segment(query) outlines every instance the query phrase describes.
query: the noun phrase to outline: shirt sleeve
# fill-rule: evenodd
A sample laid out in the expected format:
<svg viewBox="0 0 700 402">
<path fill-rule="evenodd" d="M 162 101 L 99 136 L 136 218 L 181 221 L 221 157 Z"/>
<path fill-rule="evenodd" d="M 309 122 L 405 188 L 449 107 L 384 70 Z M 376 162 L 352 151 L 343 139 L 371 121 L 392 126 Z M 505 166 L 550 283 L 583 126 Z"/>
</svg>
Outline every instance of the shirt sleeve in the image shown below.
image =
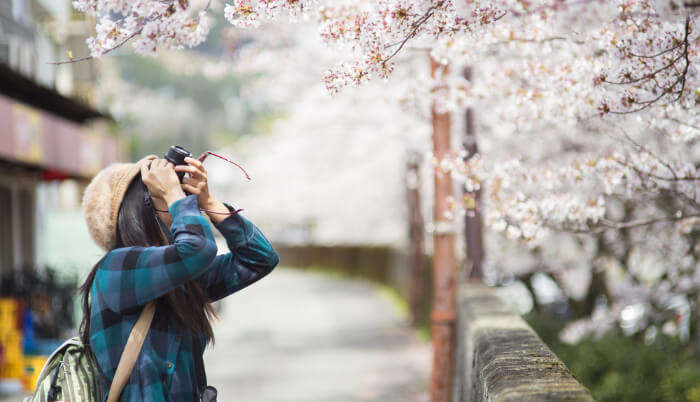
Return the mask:
<svg viewBox="0 0 700 402">
<path fill-rule="evenodd" d="M 272 271 L 279 261 L 279 256 L 259 229 L 250 221 L 239 214 L 234 214 L 214 225 L 224 237 L 230 252 L 216 256 L 212 265 L 204 274 L 197 279 L 211 301 L 215 301 L 227 296 L 255 282 Z M 232 213 L 234 210 L 230 205 L 226 205 Z"/>
<path fill-rule="evenodd" d="M 142 305 L 167 293 L 190 280 L 205 272 L 212 263 L 217 253 L 217 248 L 210 225 L 200 212 L 196 195 L 189 195 L 171 204 L 169 209 L 172 219 L 170 230 L 174 240 L 173 244 L 156 247 L 142 247 L 138 246 L 118 248 L 110 251 L 101 263 L 97 272 L 94 285 L 103 298 L 107 306 L 114 311 L 121 311 Z"/>
</svg>

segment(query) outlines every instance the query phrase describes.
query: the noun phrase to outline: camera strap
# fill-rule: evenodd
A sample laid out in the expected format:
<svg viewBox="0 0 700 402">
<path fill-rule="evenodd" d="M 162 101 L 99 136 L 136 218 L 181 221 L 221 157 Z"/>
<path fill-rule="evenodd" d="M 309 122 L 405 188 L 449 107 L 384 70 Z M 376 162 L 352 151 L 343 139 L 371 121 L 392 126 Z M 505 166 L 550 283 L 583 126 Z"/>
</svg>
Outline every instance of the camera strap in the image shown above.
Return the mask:
<svg viewBox="0 0 700 402">
<path fill-rule="evenodd" d="M 147 187 L 144 182 L 143 186 L 144 192 L 144 204 L 149 208 L 153 208 L 155 218 L 161 230 L 166 237 L 169 244 L 171 244 L 175 241 L 169 229 L 165 224 L 157 213 L 155 213 L 156 209 L 151 200 L 150 194 Z"/>
<path fill-rule="evenodd" d="M 200 392 L 203 392 L 207 385 L 206 375 L 203 360 L 203 353 L 199 339 L 194 339 L 195 346 L 194 355 L 194 361 L 195 371 L 197 376 L 198 388 Z"/>
<path fill-rule="evenodd" d="M 197 338 L 195 341 L 194 354 L 194 364 L 197 377 L 198 387 L 200 395 L 199 401 L 204 402 L 216 402 L 218 393 L 215 387 L 207 385 L 206 372 L 203 360 L 203 353 L 200 342 Z"/>
<path fill-rule="evenodd" d="M 174 239 L 169 229 L 158 215 L 159 214 L 155 214 L 156 219 L 162 231 L 166 237 L 169 244 L 173 244 L 174 243 Z"/>
</svg>

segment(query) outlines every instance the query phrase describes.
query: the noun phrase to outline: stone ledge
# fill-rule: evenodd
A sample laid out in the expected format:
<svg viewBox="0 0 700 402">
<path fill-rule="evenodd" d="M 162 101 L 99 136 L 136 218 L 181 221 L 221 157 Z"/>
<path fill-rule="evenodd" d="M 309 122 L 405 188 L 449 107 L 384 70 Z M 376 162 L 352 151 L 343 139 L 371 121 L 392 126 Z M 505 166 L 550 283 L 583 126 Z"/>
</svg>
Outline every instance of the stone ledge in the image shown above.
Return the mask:
<svg viewBox="0 0 700 402">
<path fill-rule="evenodd" d="M 465 284 L 460 287 L 458 297 L 459 310 L 457 328 L 457 340 L 458 350 L 454 400 L 462 402 L 483 401 L 594 401 L 588 390 L 575 379 L 566 367 L 526 323 L 522 318 L 513 312 L 495 295 L 493 289 L 481 284 Z"/>
</svg>

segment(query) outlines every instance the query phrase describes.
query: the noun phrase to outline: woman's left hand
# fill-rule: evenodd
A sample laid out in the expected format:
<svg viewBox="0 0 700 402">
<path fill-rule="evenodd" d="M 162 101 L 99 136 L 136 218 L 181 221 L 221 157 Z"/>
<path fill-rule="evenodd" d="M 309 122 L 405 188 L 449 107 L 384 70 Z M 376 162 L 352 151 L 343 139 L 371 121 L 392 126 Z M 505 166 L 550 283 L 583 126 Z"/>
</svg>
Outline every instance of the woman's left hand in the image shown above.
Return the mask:
<svg viewBox="0 0 700 402">
<path fill-rule="evenodd" d="M 218 223 L 222 221 L 230 215 L 230 211 L 225 205 L 215 198 L 211 196 L 209 190 L 207 182 L 207 171 L 199 160 L 186 156 L 185 161 L 189 165 L 179 165 L 174 167 L 176 172 L 185 172 L 189 173 L 190 177 L 184 177 L 182 181 L 182 189 L 191 194 L 197 195 L 200 208 L 204 209 L 209 217 L 213 222 Z"/>
<path fill-rule="evenodd" d="M 188 165 L 178 165 L 174 168 L 176 172 L 184 172 L 189 173 L 189 177 L 184 177 L 182 181 L 182 189 L 191 194 L 197 195 L 199 204 L 201 208 L 207 208 L 212 202 L 208 186 L 207 177 L 207 172 L 202 163 L 198 160 L 190 157 L 186 157 L 185 161 Z"/>
</svg>

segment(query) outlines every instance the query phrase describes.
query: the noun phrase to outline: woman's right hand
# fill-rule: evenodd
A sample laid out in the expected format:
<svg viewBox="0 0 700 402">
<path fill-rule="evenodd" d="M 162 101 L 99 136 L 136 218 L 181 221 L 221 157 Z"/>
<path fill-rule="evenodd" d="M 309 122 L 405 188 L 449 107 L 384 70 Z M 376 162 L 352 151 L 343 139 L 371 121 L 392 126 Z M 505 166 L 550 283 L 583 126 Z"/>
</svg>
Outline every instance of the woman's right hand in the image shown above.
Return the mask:
<svg viewBox="0 0 700 402">
<path fill-rule="evenodd" d="M 155 159 L 150 163 L 150 167 L 145 164 L 141 165 L 141 173 L 143 182 L 147 187 L 152 198 L 159 198 L 165 200 L 168 205 L 180 199 L 186 197 L 182 188 L 172 163 L 164 159 Z"/>
</svg>

